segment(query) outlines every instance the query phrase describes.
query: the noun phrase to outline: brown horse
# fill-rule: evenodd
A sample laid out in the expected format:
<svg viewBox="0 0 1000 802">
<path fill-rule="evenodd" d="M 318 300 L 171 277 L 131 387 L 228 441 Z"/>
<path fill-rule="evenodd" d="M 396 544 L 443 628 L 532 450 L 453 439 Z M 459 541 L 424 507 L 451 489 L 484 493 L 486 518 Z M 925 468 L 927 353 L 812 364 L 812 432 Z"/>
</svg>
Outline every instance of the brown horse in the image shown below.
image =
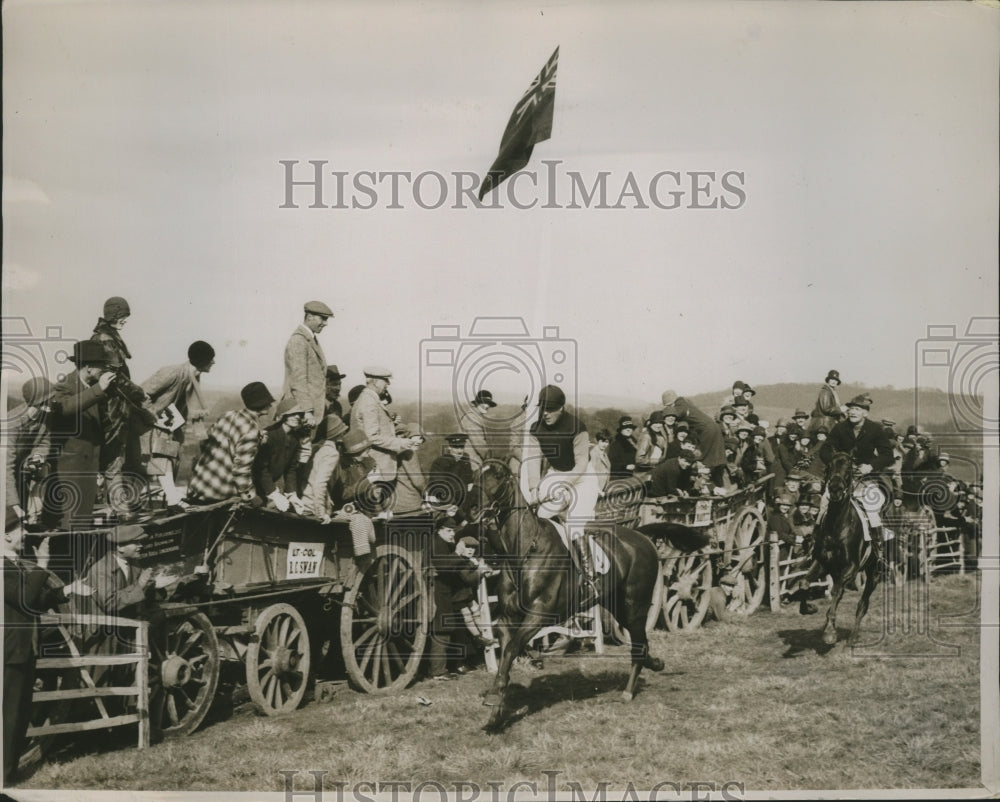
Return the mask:
<svg viewBox="0 0 1000 802">
<path fill-rule="evenodd" d="M 501 610 L 498 626 L 501 646 L 499 670 L 485 702 L 494 706 L 486 730 L 499 733 L 506 726 L 510 713 L 507 690 L 512 662 L 543 627 L 561 623 L 579 611 L 574 605 L 576 578 L 568 551 L 551 521 L 538 518 L 525 501 L 516 478 L 502 462 L 490 461 L 484 465 L 479 478 L 480 516 L 494 520 L 497 528 L 497 544 L 504 557 L 499 595 Z M 600 602 L 629 634 L 631 641 L 631 671 L 623 696 L 627 702 L 633 698 L 641 669 L 663 670 L 663 661 L 649 654 L 645 624 L 659 569 L 657 551 L 647 536 L 618 525 L 594 523 L 592 534 L 607 554 L 611 564 L 608 572 L 599 582 Z"/>
<path fill-rule="evenodd" d="M 825 516 L 815 529 L 814 564 L 809 576 L 829 574 L 834 582 L 831 601 L 822 635 L 824 644 L 832 645 L 837 642 L 836 618 L 837 610 L 846 586 L 859 574 L 863 574 L 866 580 L 857 606 L 854 625 L 847 642 L 853 645 L 857 640 L 862 620 L 868 610 L 870 598 L 880 577 L 879 562 L 872 548 L 865 540 L 861 513 L 852 501 L 854 486 L 854 468 L 850 453 L 836 452 L 829 463 L 827 471 L 827 488 L 829 503 Z"/>
</svg>

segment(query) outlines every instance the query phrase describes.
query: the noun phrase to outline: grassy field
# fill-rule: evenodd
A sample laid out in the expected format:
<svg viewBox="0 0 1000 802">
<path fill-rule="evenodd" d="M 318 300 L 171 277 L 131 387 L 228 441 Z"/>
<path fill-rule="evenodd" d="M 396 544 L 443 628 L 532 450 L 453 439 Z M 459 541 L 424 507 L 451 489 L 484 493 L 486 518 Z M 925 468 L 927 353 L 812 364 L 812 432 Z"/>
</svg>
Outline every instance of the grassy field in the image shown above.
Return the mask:
<svg viewBox="0 0 1000 802">
<path fill-rule="evenodd" d="M 505 790 L 519 780 L 566 792 L 575 784 L 592 791 L 606 782 L 610 799 L 629 786 L 649 790 L 659 783 L 709 782 L 742 790 L 978 787 L 980 775 L 979 638 L 976 575 L 936 577 L 929 587 L 913 582 L 887 596 L 876 592 L 859 648 L 824 647 L 818 637 L 823 615 L 802 617 L 791 607 L 772 614 L 763 608 L 748 618 L 712 623 L 687 634 L 654 633 L 653 649 L 668 665 L 661 674 L 644 673 L 641 691 L 630 705 L 620 701 L 628 663 L 620 646 L 601 657 L 587 652 L 547 659 L 542 669 L 519 663 L 512 680 L 529 712 L 501 735 L 489 736 L 480 731 L 489 713 L 479 696 L 491 679 L 481 670 L 451 682 L 422 682 L 393 697 L 364 696 L 343 687 L 326 703 L 313 702 L 293 713 L 265 719 L 244 705 L 192 735 L 141 751 L 94 736 L 88 745 L 65 748 L 22 784 L 27 788 L 223 791 L 281 791 L 284 771 L 296 771 L 295 789 L 313 790 L 311 771 L 323 771 L 333 800 L 333 783 L 439 782 L 454 794 L 456 783 L 500 783 Z M 857 593 L 845 595 L 843 627 L 852 620 Z"/>
</svg>

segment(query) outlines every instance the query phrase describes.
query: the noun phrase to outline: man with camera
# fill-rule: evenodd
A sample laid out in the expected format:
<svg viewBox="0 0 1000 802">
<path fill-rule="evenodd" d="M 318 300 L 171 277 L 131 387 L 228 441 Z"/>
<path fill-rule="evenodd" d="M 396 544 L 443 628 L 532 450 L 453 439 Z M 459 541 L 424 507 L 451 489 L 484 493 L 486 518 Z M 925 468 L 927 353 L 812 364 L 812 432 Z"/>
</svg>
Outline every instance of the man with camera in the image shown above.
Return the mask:
<svg viewBox="0 0 1000 802">
<path fill-rule="evenodd" d="M 102 344 L 91 339 L 75 343 L 71 360 L 77 367 L 53 388 L 51 399 L 51 433 L 57 456 L 56 467 L 59 489 L 54 489 L 53 498 L 57 499 L 60 529 L 72 530 L 74 522 L 91 527 L 98 486 L 98 474 L 106 463 L 110 414 L 109 391 L 119 375 L 110 369 L 107 354 Z"/>
</svg>

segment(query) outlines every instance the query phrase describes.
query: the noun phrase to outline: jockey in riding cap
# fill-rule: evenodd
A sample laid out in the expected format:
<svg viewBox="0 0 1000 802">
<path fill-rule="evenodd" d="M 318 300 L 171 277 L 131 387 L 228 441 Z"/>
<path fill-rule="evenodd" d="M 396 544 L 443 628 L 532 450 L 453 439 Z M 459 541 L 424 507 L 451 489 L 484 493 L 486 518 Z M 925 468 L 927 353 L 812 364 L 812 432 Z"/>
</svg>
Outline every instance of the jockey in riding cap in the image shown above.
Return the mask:
<svg viewBox="0 0 1000 802">
<path fill-rule="evenodd" d="M 565 409 L 566 398 L 562 390 L 554 385 L 546 385 L 539 394 L 539 417 L 531 426 L 526 437 L 522 470 L 522 486 L 529 504 L 538 505 L 538 517 L 547 519 L 558 518 L 564 520 L 570 541 L 576 547 L 592 599 L 587 599 L 581 606 L 592 606 L 596 601 L 597 593 L 594 583 L 594 573 L 588 542 L 584 536 L 584 525 L 593 520 L 600 490 L 596 475 L 589 471 L 589 437 L 584 423 Z"/>
</svg>

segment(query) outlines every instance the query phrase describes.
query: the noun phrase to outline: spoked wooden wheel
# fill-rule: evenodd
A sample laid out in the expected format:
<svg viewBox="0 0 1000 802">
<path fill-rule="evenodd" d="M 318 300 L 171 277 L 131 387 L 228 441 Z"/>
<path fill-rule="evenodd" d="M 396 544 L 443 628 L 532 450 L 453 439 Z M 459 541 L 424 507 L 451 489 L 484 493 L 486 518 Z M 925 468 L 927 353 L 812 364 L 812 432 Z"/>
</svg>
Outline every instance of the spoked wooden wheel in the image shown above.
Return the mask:
<svg viewBox="0 0 1000 802">
<path fill-rule="evenodd" d="M 684 631 L 696 629 L 702 624 L 710 604 L 712 583 L 712 566 L 709 556 L 699 552 L 681 555 L 668 561 L 665 575 L 662 607 L 664 620 L 669 631 Z"/>
<path fill-rule="evenodd" d="M 766 592 L 766 561 L 764 557 L 764 549 L 766 525 L 759 512 L 751 507 L 739 512 L 733 526 L 733 536 L 729 562 L 723 569 L 735 584 L 729 585 L 723 582 L 722 586 L 731 594 L 727 606 L 730 611 L 746 615 L 753 613 L 760 605 Z"/>
<path fill-rule="evenodd" d="M 150 631 L 151 654 L 149 664 L 150 711 L 153 725 L 163 737 L 186 735 L 192 732 L 202 723 L 213 701 L 219 680 L 220 662 L 218 638 L 208 617 L 202 613 L 195 613 L 186 617 L 175 619 L 167 619 L 165 623 Z"/>
<path fill-rule="evenodd" d="M 345 597 L 341 615 L 341 643 L 344 660 L 350 678 L 359 689 L 369 693 L 387 692 L 404 688 L 412 681 L 419 667 L 426 643 L 429 617 L 429 601 L 421 567 L 410 552 L 393 545 L 385 545 L 378 548 L 373 560 L 357 578 Z"/>
<path fill-rule="evenodd" d="M 267 716 L 294 709 L 301 703 L 306 691 L 310 665 L 310 650 L 308 633 L 302 615 L 290 604 L 280 603 L 266 607 L 256 620 L 256 639 L 249 644 L 245 658 L 248 694 L 257 705 Z"/>
</svg>

